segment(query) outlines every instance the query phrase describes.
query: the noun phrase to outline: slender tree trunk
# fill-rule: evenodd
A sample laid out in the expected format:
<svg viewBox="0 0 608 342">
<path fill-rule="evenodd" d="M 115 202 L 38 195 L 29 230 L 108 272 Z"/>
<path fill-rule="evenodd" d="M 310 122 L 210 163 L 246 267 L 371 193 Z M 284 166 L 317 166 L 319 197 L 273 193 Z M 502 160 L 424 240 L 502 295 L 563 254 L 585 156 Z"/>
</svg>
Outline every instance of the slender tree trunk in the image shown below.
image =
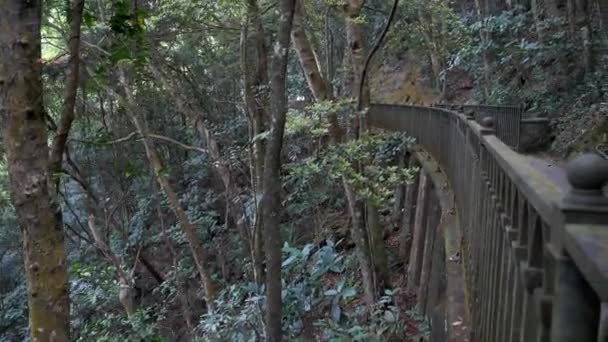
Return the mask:
<svg viewBox="0 0 608 342">
<path fill-rule="evenodd" d="M 29 327 L 32 341 L 69 341 L 69 285 L 61 214 L 57 215 L 54 204 L 49 172 L 49 148 L 47 144 L 47 131 L 43 101 L 43 92 L 41 80 L 41 1 L 33 0 L 28 2 L 13 0 L 0 0 L 0 50 L 2 54 L 0 65 L 0 118 L 3 124 L 4 147 L 7 155 L 12 200 L 23 236 L 23 251 L 28 290 Z"/>
<path fill-rule="evenodd" d="M 366 57 L 363 43 L 364 35 L 363 28 L 357 19 L 358 19 L 364 1 L 356 0 L 350 0 L 347 13 L 347 40 L 351 51 L 351 62 L 356 81 L 352 91 L 357 100 L 357 111 L 361 111 L 369 106 L 370 94 L 369 88 L 366 84 L 367 73 L 373 57 L 380 47 L 389 30 L 397 9 L 399 0 L 394 0 L 392 8 L 384 28 L 375 44 Z M 374 267 L 372 271 L 372 279 L 376 280 L 372 288 L 367 290 L 372 292 L 372 297 L 375 290 L 390 286 L 390 280 L 383 236 L 383 230 L 379 222 L 378 209 L 369 203 L 362 206 L 367 208 L 368 228 L 367 232 L 370 236 L 371 246 L 367 246 L 367 252 L 371 257 Z M 363 211 L 357 212 L 357 200 L 346 182 L 344 182 L 354 224 L 358 216 L 362 215 Z M 366 266 L 366 257 L 360 256 L 362 272 L 365 280 Z M 358 129 L 362 132 L 366 130 L 366 122 L 360 118 Z M 363 240 L 359 248 L 364 249 Z M 361 239 L 357 236 L 356 240 Z"/>
<path fill-rule="evenodd" d="M 75 117 L 75 106 L 79 82 L 80 54 L 80 40 L 82 16 L 84 5 L 84 0 L 74 0 L 71 13 L 70 30 L 70 35 L 68 43 L 69 55 L 68 70 L 66 78 L 66 84 L 64 101 L 62 114 L 56 134 L 51 146 L 50 157 L 50 169 L 53 174 L 61 172 L 61 165 L 66 144 L 69 132 Z"/>
<path fill-rule="evenodd" d="M 384 239 L 383 228 L 379 220 L 379 215 L 378 208 L 368 202 L 367 207 L 367 218 L 370 237 L 370 244 L 376 282 L 376 290 L 382 293 L 385 288 L 390 288 L 390 276 Z"/>
<path fill-rule="evenodd" d="M 331 98 L 328 92 L 327 84 L 320 71 L 320 66 L 317 55 L 312 47 L 305 30 L 304 23 L 304 8 L 302 0 L 297 0 L 291 37 L 294 47 L 296 51 L 308 85 L 315 99 L 321 101 Z"/>
<path fill-rule="evenodd" d="M 264 252 L 264 224 L 260 206 L 258 201 L 265 186 L 264 181 L 264 175 L 266 148 L 266 140 L 261 138 L 261 134 L 266 131 L 266 122 L 269 118 L 269 110 L 270 106 L 268 90 L 269 86 L 268 61 L 268 49 L 266 39 L 266 34 L 263 24 L 257 0 L 246 0 L 247 10 L 247 19 L 252 26 L 255 46 L 255 72 L 252 78 L 249 71 L 247 48 L 248 36 L 244 37 L 241 55 L 241 65 L 245 89 L 246 103 L 252 127 L 252 138 L 254 142 L 254 162 L 255 178 L 252 180 L 256 205 L 256 217 L 253 234 L 252 258 L 254 262 L 254 276 L 257 283 L 263 282 L 264 276 L 263 262 L 265 257 Z"/>
<path fill-rule="evenodd" d="M 253 276 L 257 284 L 262 284 L 264 280 L 262 232 L 262 222 L 258 213 L 258 193 L 263 189 L 264 151 L 264 141 L 259 138 L 264 128 L 264 115 L 256 100 L 255 89 L 253 78 L 249 70 L 248 36 L 250 20 L 250 11 L 257 11 L 257 7 L 253 10 L 249 7 L 247 18 L 241 29 L 240 46 L 240 63 L 243 87 L 244 99 L 250 127 L 250 139 L 253 140 L 253 149 L 250 154 L 252 167 L 252 175 L 251 180 L 256 208 L 256 219 L 254 224 L 252 238 L 250 241 L 250 250 L 253 267 Z M 262 67 L 258 65 L 256 69 L 261 69 Z M 258 63 L 267 61 L 264 59 Z"/>
<path fill-rule="evenodd" d="M 152 73 L 162 84 L 165 89 L 171 94 L 177 105 L 179 111 L 187 115 L 189 119 L 202 141 L 206 144 L 213 166 L 221 180 L 226 192 L 226 197 L 228 213 L 235 223 L 243 241 L 242 247 L 244 256 L 251 256 L 254 265 L 254 269 L 259 270 L 262 266 L 262 261 L 255 258 L 254 247 L 253 227 L 245 212 L 245 204 L 240 195 L 237 186 L 236 177 L 230 167 L 229 163 L 222 155 L 221 150 L 216 137 L 206 126 L 201 115 L 194 110 L 184 97 L 183 92 L 179 92 L 179 87 L 171 82 L 154 66 L 148 67 Z"/>
<path fill-rule="evenodd" d="M 370 310 L 375 301 L 375 294 L 374 277 L 367 233 L 365 226 L 364 218 L 363 214 L 365 210 L 363 201 L 359 199 L 345 179 L 343 179 L 343 184 L 347 199 L 352 226 L 351 231 L 352 238 L 355 243 L 357 259 L 358 259 L 362 278 L 364 294 L 364 301 Z"/>
<path fill-rule="evenodd" d="M 162 237 L 171 257 L 174 274 L 174 280 L 176 284 L 176 292 L 182 311 L 184 321 L 188 330 L 188 338 L 192 338 L 192 334 L 196 326 L 196 321 L 190 307 L 190 302 L 187 296 L 187 287 L 181 276 L 181 273 L 179 269 L 178 254 L 174 247 L 173 240 L 167 231 L 165 226 L 161 207 L 157 189 L 155 188 L 155 192 L 157 212 L 161 230 Z"/>
<path fill-rule="evenodd" d="M 97 221 L 98 214 L 102 209 L 97 196 L 93 193 L 91 185 L 87 182 L 80 169 L 68 156 L 67 162 L 70 167 L 65 169 L 76 182 L 80 185 L 86 196 L 85 205 L 89 212 L 87 235 L 92 238 L 88 242 L 101 254 L 106 261 L 116 269 L 116 275 L 118 282 L 119 289 L 118 293 L 119 297 L 119 301 L 122 305 L 128 317 L 132 316 L 136 309 L 134 301 L 135 295 L 135 281 L 134 274 L 139 257 L 139 251 L 136 256 L 134 265 L 131 272 L 126 272 L 128 268 L 123 259 L 115 253 L 107 242 L 108 237 L 101 232 L 97 225 Z M 116 229 L 117 225 L 113 224 L 111 229 Z"/>
<path fill-rule="evenodd" d="M 393 228 L 398 229 L 401 227 L 405 202 L 405 198 L 407 185 L 405 184 L 399 184 L 396 188 L 394 197 L 395 201 L 392 214 L 391 221 Z M 400 169 L 407 167 L 407 163 L 409 158 L 409 152 L 404 152 L 399 154 L 398 159 L 398 165 Z"/>
<path fill-rule="evenodd" d="M 343 178 L 343 186 L 348 204 L 351 221 L 351 234 L 356 246 L 357 254 L 363 282 L 364 299 L 370 311 L 375 299 L 375 281 L 372 256 L 369 242 L 368 231 L 366 230 L 365 213 L 365 203 L 352 189 L 347 179 Z M 365 59 L 364 29 L 359 17 L 364 1 L 358 0 L 349 0 L 347 5 L 346 18 L 346 27 L 348 50 L 350 55 L 351 73 L 352 81 L 350 87 L 350 93 L 352 97 L 357 99 L 359 104 L 366 103 L 369 98 L 368 88 L 361 82 Z M 359 115 L 355 115 L 355 118 L 351 120 L 349 128 L 349 135 L 351 139 L 357 139 L 360 133 L 361 127 Z M 360 104 L 356 110 L 364 108 Z"/>
<path fill-rule="evenodd" d="M 270 95 L 267 89 L 270 89 L 270 80 L 268 74 L 268 45 L 266 42 L 266 34 L 263 23 L 257 0 L 247 0 L 250 19 L 253 25 L 256 57 L 255 77 L 253 80 L 255 95 L 256 110 L 253 117 L 253 124 L 255 137 L 259 137 L 259 135 L 266 131 L 270 113 Z M 253 253 L 252 257 L 256 274 L 256 279 L 259 283 L 263 282 L 265 277 L 263 263 L 264 265 L 264 220 L 258 200 L 261 196 L 261 192 L 265 187 L 264 181 L 265 177 L 264 175 L 266 148 L 266 141 L 262 139 L 256 139 L 254 144 L 256 150 L 255 154 L 256 176 L 255 194 L 256 206 L 256 218 L 253 233 Z"/>
<path fill-rule="evenodd" d="M 266 130 L 266 120 L 269 116 L 269 95 L 266 89 L 269 85 L 268 66 L 268 50 L 266 40 L 266 33 L 263 24 L 257 0 L 246 0 L 247 10 L 247 16 L 253 28 L 253 34 L 255 46 L 255 65 L 253 78 L 249 71 L 250 69 L 249 60 L 246 49 L 243 51 L 245 59 L 241 60 L 241 66 L 245 88 L 246 103 L 249 114 L 252 119 L 254 137 L 257 137 Z M 263 188 L 264 158 L 265 154 L 265 142 L 262 138 L 254 140 L 255 172 L 256 170 L 255 188 L 260 192 Z M 248 39 L 246 35 L 244 43 L 246 48 Z"/>
<path fill-rule="evenodd" d="M 147 157 L 153 169 L 160 187 L 166 195 L 170 205 L 176 216 L 189 244 L 193 258 L 202 282 L 202 285 L 208 310 L 213 311 L 213 302 L 216 290 L 211 274 L 207 253 L 199 236 L 195 225 L 191 223 L 184 208 L 180 204 L 178 196 L 165 174 L 161 159 L 151 139 L 146 124 L 138 117 L 136 103 L 132 96 L 131 91 L 124 70 L 121 70 L 120 79 L 124 89 L 127 108 L 127 113 L 141 136 L 146 152 Z"/>
<path fill-rule="evenodd" d="M 364 1 L 362 0 L 348 0 L 346 23 L 347 43 L 348 44 L 354 81 L 352 85 L 351 94 L 361 102 L 365 104 L 369 103 L 370 94 L 369 89 L 362 80 L 362 75 L 364 68 L 366 56 L 366 52 L 364 27 L 360 17 Z"/>
<path fill-rule="evenodd" d="M 133 267 L 132 272 L 128 272 L 125 264 L 114 252 L 107 243 L 102 234 L 97 227 L 95 220 L 95 215 L 91 213 L 88 219 L 88 226 L 91 233 L 92 233 L 94 245 L 111 265 L 115 267 L 118 280 L 119 292 L 119 300 L 129 318 L 133 315 L 136 309 L 134 301 L 135 295 L 135 281 L 133 275 L 135 270 L 135 266 Z M 95 211 L 91 209 L 91 212 Z"/>
<path fill-rule="evenodd" d="M 332 100 L 333 97 L 330 91 L 330 87 L 326 79 L 324 79 L 321 73 L 321 67 L 317 55 L 310 42 L 306 33 L 304 25 L 304 11 L 303 0 L 297 0 L 293 26 L 291 35 L 294 47 L 297 54 L 308 85 L 316 101 Z M 328 113 L 329 129 L 332 140 L 339 142 L 342 138 L 343 133 L 338 120 L 337 114 L 333 111 Z"/>
<path fill-rule="evenodd" d="M 281 215 L 282 211 L 281 196 L 281 155 L 286 117 L 287 103 L 286 82 L 289 45 L 295 6 L 295 0 L 280 0 L 279 5 L 279 21 L 277 29 L 277 38 L 273 52 L 273 65 L 271 86 L 272 90 L 272 115 L 270 135 L 267 145 L 264 173 L 264 193 L 262 199 L 262 218 L 265 229 L 265 244 L 267 265 L 266 286 L 266 341 L 271 342 L 281 342 L 282 335 L 281 265 L 282 261 Z"/>
</svg>

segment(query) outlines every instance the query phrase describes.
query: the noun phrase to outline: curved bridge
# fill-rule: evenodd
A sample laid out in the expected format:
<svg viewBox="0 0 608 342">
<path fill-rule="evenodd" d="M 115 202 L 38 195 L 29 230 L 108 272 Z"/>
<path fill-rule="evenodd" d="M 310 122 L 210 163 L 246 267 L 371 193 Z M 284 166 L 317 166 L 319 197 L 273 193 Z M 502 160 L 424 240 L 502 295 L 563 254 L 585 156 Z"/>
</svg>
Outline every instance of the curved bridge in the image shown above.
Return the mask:
<svg viewBox="0 0 608 342">
<path fill-rule="evenodd" d="M 559 184 L 541 170 L 532 166 L 526 157 L 515 152 L 496 136 L 492 120 L 484 120 L 484 126 L 477 123 L 472 116 L 440 108 L 375 104 L 369 108 L 367 119 L 370 125 L 388 130 L 407 131 L 418 143 L 409 165 L 421 164 L 421 176 L 406 191 L 404 222 L 409 226 L 412 239 L 408 269 L 408 287 L 417 291 L 419 307 L 431 322 L 431 341 L 479 341 L 488 342 L 519 341 L 608 342 L 608 198 L 601 192 L 608 179 L 608 162 L 598 156 L 586 154 L 570 162 L 567 167 L 569 184 Z"/>
</svg>

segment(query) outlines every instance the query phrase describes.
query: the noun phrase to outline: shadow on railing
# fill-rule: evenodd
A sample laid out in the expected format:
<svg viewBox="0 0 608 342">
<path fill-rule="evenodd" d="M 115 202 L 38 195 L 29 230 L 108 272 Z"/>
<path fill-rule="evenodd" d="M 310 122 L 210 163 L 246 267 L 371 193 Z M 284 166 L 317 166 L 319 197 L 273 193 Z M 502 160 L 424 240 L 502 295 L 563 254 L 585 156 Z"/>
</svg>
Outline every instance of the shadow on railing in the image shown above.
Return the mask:
<svg viewBox="0 0 608 342">
<path fill-rule="evenodd" d="M 462 232 L 461 254 L 470 319 L 471 341 L 501 342 L 506 341 L 607 341 L 608 317 L 604 303 L 608 303 L 608 199 L 602 194 L 601 187 L 608 182 L 608 162 L 597 155 L 586 154 L 570 162 L 567 168 L 570 189 L 564 190 L 528 163 L 527 159 L 515 152 L 495 135 L 494 119 L 483 119 L 480 125 L 472 116 L 438 108 L 375 104 L 368 111 L 368 121 L 374 127 L 407 132 L 417 139 L 417 143 L 437 161 L 448 178 L 455 200 L 456 211 Z"/>
</svg>

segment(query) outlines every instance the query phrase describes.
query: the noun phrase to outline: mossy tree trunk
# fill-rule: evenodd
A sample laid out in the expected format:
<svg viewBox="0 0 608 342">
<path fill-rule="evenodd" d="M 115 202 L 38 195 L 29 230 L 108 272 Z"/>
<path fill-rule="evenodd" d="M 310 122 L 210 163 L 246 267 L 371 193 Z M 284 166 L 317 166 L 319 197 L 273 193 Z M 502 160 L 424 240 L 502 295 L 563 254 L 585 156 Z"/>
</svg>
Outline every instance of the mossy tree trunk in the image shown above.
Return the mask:
<svg viewBox="0 0 608 342">
<path fill-rule="evenodd" d="M 0 49 L 3 53 L 0 65 L 0 117 L 3 124 L 4 143 L 7 157 L 13 203 L 22 232 L 25 269 L 28 287 L 28 305 L 31 339 L 35 341 L 69 341 L 69 292 L 67 264 L 61 215 L 57 213 L 51 181 L 47 130 L 43 102 L 43 92 L 41 78 L 41 1 L 0 0 Z"/>
</svg>

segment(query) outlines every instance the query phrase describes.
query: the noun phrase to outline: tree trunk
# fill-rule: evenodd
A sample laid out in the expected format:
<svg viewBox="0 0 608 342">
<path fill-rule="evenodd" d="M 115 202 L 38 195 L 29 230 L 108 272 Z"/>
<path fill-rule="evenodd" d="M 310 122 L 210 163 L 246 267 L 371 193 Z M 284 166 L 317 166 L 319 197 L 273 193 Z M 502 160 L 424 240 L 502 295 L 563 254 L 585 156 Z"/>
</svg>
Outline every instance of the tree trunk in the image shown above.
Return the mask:
<svg viewBox="0 0 608 342">
<path fill-rule="evenodd" d="M 361 12 L 364 2 L 363 0 L 349 0 L 348 2 L 346 22 L 347 42 L 349 49 L 352 69 L 354 81 L 352 85 L 351 94 L 361 102 L 365 104 L 369 103 L 370 94 L 369 87 L 364 84 L 362 85 L 362 74 L 365 62 L 365 53 L 366 49 L 365 44 L 365 40 L 364 27 L 360 17 Z"/>
<path fill-rule="evenodd" d="M 207 127 L 204 122 L 202 116 L 195 111 L 184 97 L 184 92 L 179 91 L 179 87 L 171 82 L 154 66 L 150 66 L 149 69 L 155 77 L 171 95 L 175 101 L 179 110 L 187 116 L 201 139 L 207 146 L 208 153 L 211 158 L 213 167 L 220 178 L 226 192 L 226 197 L 228 213 L 236 225 L 242 240 L 243 255 L 247 256 L 251 256 L 254 265 L 260 264 L 259 268 L 254 266 L 256 270 L 261 268 L 261 259 L 258 263 L 252 252 L 254 250 L 253 225 L 249 222 L 245 210 L 245 204 L 240 195 L 237 186 L 236 177 L 232 171 L 229 163 L 222 155 L 221 150 L 216 137 Z"/>
<path fill-rule="evenodd" d="M 307 36 L 304 25 L 304 11 L 303 0 L 297 0 L 291 37 L 309 88 L 316 101 L 332 100 L 333 97 L 330 91 L 330 87 L 326 79 L 324 79 L 321 73 L 321 67 L 317 56 Z M 342 138 L 343 133 L 338 120 L 337 114 L 333 111 L 328 113 L 329 129 L 332 140 L 339 142 Z"/>
<path fill-rule="evenodd" d="M 0 49 L 3 53 L 0 69 L 0 119 L 5 123 L 3 135 L 7 157 L 13 205 L 22 231 L 25 268 L 28 287 L 28 304 L 30 333 L 32 341 L 69 341 L 69 291 L 67 265 L 61 216 L 54 209 L 52 190 L 49 172 L 49 148 L 47 144 L 47 130 L 43 102 L 41 76 L 41 0 L 28 1 L 4 0 L 0 2 Z"/>
<path fill-rule="evenodd" d="M 398 229 L 401 227 L 405 202 L 405 197 L 407 185 L 405 184 L 399 184 L 396 189 L 394 197 L 395 201 L 392 214 L 391 221 L 394 229 Z M 400 169 L 407 167 L 407 163 L 409 159 L 409 152 L 401 152 L 398 157 L 398 165 Z"/>
<path fill-rule="evenodd" d="M 320 67 L 317 55 L 312 47 L 305 31 L 304 22 L 304 8 L 302 0 L 297 0 L 291 37 L 294 47 L 296 51 L 308 85 L 314 97 L 318 101 L 322 101 L 330 98 L 326 81 L 322 76 L 320 71 Z"/>
<path fill-rule="evenodd" d="M 265 229 L 265 245 L 267 265 L 266 286 L 266 342 L 280 342 L 282 338 L 282 332 L 281 265 L 282 261 L 281 215 L 282 211 L 281 196 L 281 155 L 286 117 L 287 103 L 286 83 L 288 56 L 291 32 L 295 6 L 295 0 L 281 0 L 279 4 L 280 8 L 279 21 L 277 31 L 277 40 L 274 48 L 272 78 L 271 84 L 272 90 L 272 115 L 270 135 L 267 145 L 264 169 L 264 193 L 262 199 L 262 219 Z"/>
<path fill-rule="evenodd" d="M 254 37 L 256 57 L 255 62 L 255 73 L 252 79 L 249 72 L 250 68 L 246 50 L 241 51 L 242 55 L 241 66 L 245 90 L 247 109 L 253 125 L 253 138 L 258 136 L 265 131 L 265 122 L 268 117 L 269 99 L 269 95 L 266 89 L 269 85 L 268 66 L 268 50 L 266 42 L 266 35 L 261 18 L 257 0 L 246 0 L 247 4 L 247 16 L 254 29 Z M 265 142 L 262 138 L 254 140 L 255 171 L 256 175 L 255 182 L 255 188 L 260 192 L 263 188 L 264 157 L 265 155 Z M 247 36 L 245 36 L 244 44 L 246 48 Z"/>
<path fill-rule="evenodd" d="M 357 257 L 361 271 L 365 302 L 369 310 L 374 305 L 375 299 L 374 277 L 371 260 L 369 252 L 370 251 L 367 233 L 363 216 L 365 210 L 363 201 L 359 199 L 345 179 L 343 179 L 343 184 L 345 191 L 352 223 L 351 232 L 352 238 L 355 243 Z"/>
<path fill-rule="evenodd" d="M 257 13 L 257 3 L 254 3 L 254 10 L 249 7 L 247 18 L 241 29 L 240 46 L 240 63 L 243 87 L 244 100 L 249 123 L 249 137 L 253 142 L 253 148 L 250 152 L 251 164 L 251 182 L 256 208 L 256 219 L 254 224 L 252 238 L 250 241 L 250 252 L 253 265 L 253 273 L 254 279 L 257 284 L 262 284 L 264 280 L 262 235 L 261 237 L 262 225 L 258 209 L 258 193 L 263 189 L 264 151 L 264 141 L 259 138 L 264 128 L 264 115 L 256 100 L 255 89 L 253 78 L 249 71 L 248 38 L 248 31 L 251 12 Z M 259 63 L 267 61 L 265 59 L 257 62 Z M 256 69 L 263 68 L 258 65 Z"/>
<path fill-rule="evenodd" d="M 169 203 L 185 235 L 191 250 L 192 256 L 202 281 L 202 285 L 208 310 L 213 312 L 213 301 L 215 297 L 216 289 L 211 274 L 207 253 L 199 236 L 195 225 L 190 222 L 186 212 L 179 202 L 178 196 L 165 174 L 161 159 L 151 139 L 146 124 L 138 117 L 136 103 L 132 95 L 124 70 L 120 71 L 120 80 L 124 89 L 127 108 L 126 111 L 142 138 L 147 157 L 153 169 L 158 182 L 161 188 L 167 197 Z"/>
<path fill-rule="evenodd" d="M 135 270 L 135 266 L 133 267 L 132 272 L 126 272 L 126 266 L 121 259 L 114 252 L 106 242 L 103 236 L 97 227 L 94 214 L 91 213 L 88 220 L 88 226 L 91 233 L 92 233 L 94 245 L 108 261 L 111 265 L 115 267 L 118 280 L 119 292 L 119 300 L 129 318 L 133 315 L 136 309 L 134 302 L 135 294 L 135 281 L 133 275 Z M 134 263 L 138 263 L 136 259 Z M 91 210 L 92 213 L 95 210 Z"/>
<path fill-rule="evenodd" d="M 390 276 L 384 239 L 383 228 L 379 220 L 379 215 L 378 208 L 368 202 L 367 207 L 367 218 L 370 237 L 370 244 L 376 282 L 376 290 L 382 293 L 384 289 L 390 288 Z"/>
<path fill-rule="evenodd" d="M 68 45 L 70 55 L 68 65 L 66 80 L 65 94 L 62 114 L 56 134 L 51 146 L 50 157 L 50 168 L 54 178 L 61 170 L 61 166 L 64 152 L 69 132 L 72 124 L 75 118 L 75 106 L 77 93 L 79 82 L 79 75 L 80 59 L 79 55 L 82 15 L 84 7 L 84 0 L 74 0 L 71 13 L 70 30 L 70 35 Z"/>
<path fill-rule="evenodd" d="M 254 175 L 252 181 L 256 206 L 256 218 L 253 231 L 253 244 L 251 248 L 255 279 L 258 284 L 262 283 L 265 275 L 263 266 L 264 258 L 263 232 L 264 224 L 258 199 L 264 188 L 264 174 L 266 147 L 266 140 L 261 138 L 261 134 L 266 131 L 266 122 L 269 116 L 269 95 L 267 89 L 269 85 L 268 66 L 268 51 L 265 32 L 257 0 L 246 0 L 247 10 L 247 23 L 246 28 L 251 24 L 254 30 L 255 54 L 255 71 L 253 78 L 249 71 L 249 60 L 247 52 L 248 44 L 248 35 L 246 30 L 241 42 L 241 66 L 244 88 L 245 101 L 251 124 L 251 137 L 254 148 L 253 153 Z"/>
<path fill-rule="evenodd" d="M 343 178 L 343 185 L 347 200 L 351 219 L 351 234 L 355 244 L 363 282 L 364 296 L 365 302 L 370 310 L 375 300 L 375 289 L 374 272 L 372 264 L 372 259 L 365 219 L 365 203 L 352 189 L 347 179 Z M 348 49 L 350 56 L 352 81 L 350 91 L 351 96 L 357 99 L 359 104 L 357 110 L 363 109 L 361 104 L 368 103 L 369 95 L 369 88 L 365 87 L 362 82 L 362 73 L 365 59 L 364 30 L 359 17 L 361 9 L 363 5 L 363 1 L 359 0 L 350 0 L 347 5 L 346 20 L 346 28 Z M 355 115 L 355 118 L 350 121 L 349 132 L 350 137 L 355 139 L 359 136 L 361 127 L 358 119 L 359 115 Z"/>
<path fill-rule="evenodd" d="M 174 274 L 174 277 L 176 285 L 176 292 L 181 308 L 184 321 L 188 330 L 187 336 L 190 340 L 196 326 L 194 315 L 190 307 L 190 302 L 187 295 L 187 288 L 185 282 L 181 277 L 181 273 L 179 269 L 178 254 L 174 247 L 173 240 L 167 231 L 165 226 L 161 207 L 157 189 L 155 188 L 155 193 L 157 212 L 161 229 L 161 233 L 162 237 L 171 257 Z"/>
</svg>

